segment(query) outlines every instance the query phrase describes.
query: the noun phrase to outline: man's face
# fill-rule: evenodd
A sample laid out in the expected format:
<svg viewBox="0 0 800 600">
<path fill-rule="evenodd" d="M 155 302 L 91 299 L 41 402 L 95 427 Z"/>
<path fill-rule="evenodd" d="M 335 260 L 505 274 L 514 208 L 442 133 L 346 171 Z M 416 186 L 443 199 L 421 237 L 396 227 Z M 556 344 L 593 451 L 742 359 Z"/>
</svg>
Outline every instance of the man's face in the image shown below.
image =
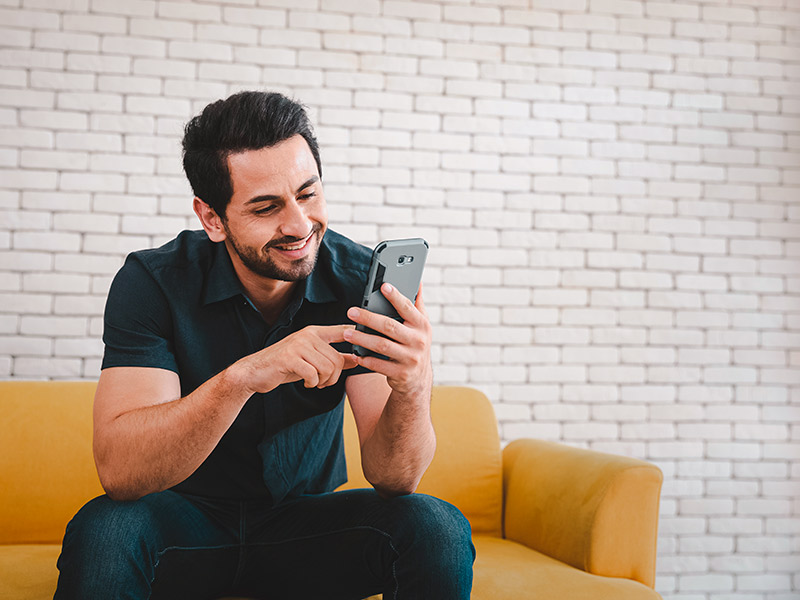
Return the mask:
<svg viewBox="0 0 800 600">
<path fill-rule="evenodd" d="M 250 271 L 263 277 L 286 281 L 296 281 L 308 277 L 313 270 L 322 238 L 327 228 L 327 209 L 316 163 L 306 141 L 298 134 L 271 147 L 231 154 L 227 160 L 233 188 L 233 194 L 223 220 L 229 251 Z"/>
</svg>

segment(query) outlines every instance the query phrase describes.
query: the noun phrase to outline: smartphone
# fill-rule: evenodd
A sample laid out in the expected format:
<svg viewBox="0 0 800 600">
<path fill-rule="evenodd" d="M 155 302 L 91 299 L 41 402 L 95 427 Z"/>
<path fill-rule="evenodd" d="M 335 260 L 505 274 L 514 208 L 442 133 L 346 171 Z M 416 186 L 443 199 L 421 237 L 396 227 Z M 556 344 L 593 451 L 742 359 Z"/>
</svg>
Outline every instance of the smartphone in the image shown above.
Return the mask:
<svg viewBox="0 0 800 600">
<path fill-rule="evenodd" d="M 413 302 L 416 300 L 429 247 L 426 241 L 420 238 L 382 241 L 373 250 L 370 268 L 361 307 L 375 313 L 381 314 L 402 322 L 401 318 L 389 301 L 385 298 L 380 289 L 382 284 L 388 282 Z M 359 346 L 353 345 L 353 352 L 360 356 L 375 356 L 386 360 L 386 357 Z M 359 324 L 355 329 L 374 335 L 383 335 L 371 329 Z"/>
</svg>

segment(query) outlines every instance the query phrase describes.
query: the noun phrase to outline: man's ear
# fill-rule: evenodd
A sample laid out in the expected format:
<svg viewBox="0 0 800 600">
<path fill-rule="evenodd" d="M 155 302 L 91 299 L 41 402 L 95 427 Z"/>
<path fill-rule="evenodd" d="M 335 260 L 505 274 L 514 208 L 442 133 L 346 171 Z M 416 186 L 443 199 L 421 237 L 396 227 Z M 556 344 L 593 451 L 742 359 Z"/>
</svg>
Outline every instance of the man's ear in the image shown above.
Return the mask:
<svg viewBox="0 0 800 600">
<path fill-rule="evenodd" d="M 214 242 L 220 242 L 226 239 L 225 229 L 221 218 L 213 208 L 198 197 L 194 197 L 193 204 L 193 208 L 210 240 Z"/>
</svg>

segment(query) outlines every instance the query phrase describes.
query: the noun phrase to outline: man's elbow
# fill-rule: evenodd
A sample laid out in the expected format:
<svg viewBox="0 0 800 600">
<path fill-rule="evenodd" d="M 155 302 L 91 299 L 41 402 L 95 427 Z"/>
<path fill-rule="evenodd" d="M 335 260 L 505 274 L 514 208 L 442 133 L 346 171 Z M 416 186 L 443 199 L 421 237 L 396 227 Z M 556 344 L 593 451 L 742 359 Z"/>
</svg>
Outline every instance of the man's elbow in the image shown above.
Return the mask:
<svg viewBox="0 0 800 600">
<path fill-rule="evenodd" d="M 389 499 L 400 496 L 409 495 L 415 492 L 419 484 L 407 485 L 397 484 L 389 485 L 371 482 L 373 487 L 380 496 L 385 499 Z"/>
<path fill-rule="evenodd" d="M 123 476 L 120 475 L 120 469 L 112 466 L 107 461 L 101 460 L 95 452 L 95 465 L 101 486 L 108 497 L 115 501 L 132 501 L 137 500 L 149 493 L 140 486 L 136 486 Z"/>
</svg>

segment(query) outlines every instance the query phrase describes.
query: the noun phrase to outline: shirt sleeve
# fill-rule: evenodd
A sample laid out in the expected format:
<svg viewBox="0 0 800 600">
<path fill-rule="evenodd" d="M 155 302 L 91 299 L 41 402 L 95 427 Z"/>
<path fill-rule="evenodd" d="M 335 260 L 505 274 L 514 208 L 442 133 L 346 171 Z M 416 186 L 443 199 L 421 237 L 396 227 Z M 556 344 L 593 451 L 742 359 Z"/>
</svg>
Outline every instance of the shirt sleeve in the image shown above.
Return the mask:
<svg viewBox="0 0 800 600">
<path fill-rule="evenodd" d="M 125 366 L 160 368 L 179 372 L 173 348 L 172 334 L 173 330 L 171 312 L 165 295 L 151 274 L 137 257 L 131 254 L 115 277 L 110 288 L 105 309 L 103 339 L 105 347 L 102 369 Z"/>
</svg>

